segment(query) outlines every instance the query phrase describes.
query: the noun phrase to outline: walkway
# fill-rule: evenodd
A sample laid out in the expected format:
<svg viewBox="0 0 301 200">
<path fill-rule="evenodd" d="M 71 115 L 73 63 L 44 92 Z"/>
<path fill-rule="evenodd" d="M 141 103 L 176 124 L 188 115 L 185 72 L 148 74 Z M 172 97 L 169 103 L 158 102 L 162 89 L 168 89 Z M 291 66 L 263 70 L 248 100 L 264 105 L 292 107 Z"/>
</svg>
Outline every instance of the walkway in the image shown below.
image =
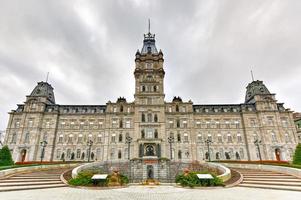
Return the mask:
<svg viewBox="0 0 301 200">
<path fill-rule="evenodd" d="M 29 173 L 17 174 L 6 179 L 0 179 L 0 192 L 5 191 L 27 190 L 35 189 L 50 188 L 62 187 L 66 187 L 66 186 L 60 179 L 60 177 L 61 173 L 65 171 L 67 169 L 51 169 L 53 170 L 39 171 L 31 172 Z"/>
<path fill-rule="evenodd" d="M 253 188 L 245 188 L 241 187 L 210 189 L 190 189 L 178 188 L 170 186 L 156 186 L 152 187 L 132 186 L 131 187 L 118 189 L 106 190 L 91 190 L 72 188 L 67 187 L 63 188 L 47 189 L 26 191 L 0 192 L 0 199 L 11 200 L 37 200 L 35 199 L 47 200 L 103 200 L 107 199 L 112 200 L 134 200 L 138 199 L 143 200 L 209 200 L 255 200 L 265 200 L 269 199 L 278 200 L 300 200 L 300 192 L 276 190 L 265 190 Z"/>
</svg>

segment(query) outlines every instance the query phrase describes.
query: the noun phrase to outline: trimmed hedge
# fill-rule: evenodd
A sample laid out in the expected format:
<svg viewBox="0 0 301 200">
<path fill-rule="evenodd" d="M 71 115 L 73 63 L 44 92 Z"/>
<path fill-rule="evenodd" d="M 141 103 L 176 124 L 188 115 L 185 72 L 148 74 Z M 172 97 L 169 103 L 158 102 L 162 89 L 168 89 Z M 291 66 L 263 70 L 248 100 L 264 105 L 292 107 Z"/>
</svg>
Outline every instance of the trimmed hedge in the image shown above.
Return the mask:
<svg viewBox="0 0 301 200">
<path fill-rule="evenodd" d="M 7 145 L 6 146 L 2 146 L 4 147 L 0 150 L 0 166 L 6 166 L 13 165 L 14 163 L 13 159 L 12 158 L 11 153 Z"/>
<path fill-rule="evenodd" d="M 176 183 L 179 183 L 181 186 L 186 187 L 194 187 L 201 186 L 205 187 L 212 186 L 223 186 L 223 181 L 215 175 L 214 174 L 210 174 L 213 176 L 213 179 L 199 179 L 197 176 L 197 174 L 209 174 L 205 172 L 189 172 L 188 175 L 180 174 L 176 176 Z"/>
<path fill-rule="evenodd" d="M 301 165 L 301 144 L 299 143 L 296 148 L 295 151 L 293 158 L 293 164 Z"/>
</svg>

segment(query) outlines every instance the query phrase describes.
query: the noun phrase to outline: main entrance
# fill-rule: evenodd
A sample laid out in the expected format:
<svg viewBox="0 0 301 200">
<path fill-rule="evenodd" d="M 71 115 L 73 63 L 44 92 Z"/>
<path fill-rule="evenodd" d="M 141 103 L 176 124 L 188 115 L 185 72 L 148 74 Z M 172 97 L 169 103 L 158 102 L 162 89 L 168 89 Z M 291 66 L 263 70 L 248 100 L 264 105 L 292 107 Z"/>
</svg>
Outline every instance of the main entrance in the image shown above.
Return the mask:
<svg viewBox="0 0 301 200">
<path fill-rule="evenodd" d="M 275 151 L 275 156 L 277 161 L 280 161 L 281 160 L 280 156 L 281 152 L 279 148 L 276 148 Z"/>
<path fill-rule="evenodd" d="M 22 149 L 20 153 L 21 158 L 20 161 L 23 162 L 24 162 L 26 158 L 27 150 L 26 149 Z"/>
</svg>

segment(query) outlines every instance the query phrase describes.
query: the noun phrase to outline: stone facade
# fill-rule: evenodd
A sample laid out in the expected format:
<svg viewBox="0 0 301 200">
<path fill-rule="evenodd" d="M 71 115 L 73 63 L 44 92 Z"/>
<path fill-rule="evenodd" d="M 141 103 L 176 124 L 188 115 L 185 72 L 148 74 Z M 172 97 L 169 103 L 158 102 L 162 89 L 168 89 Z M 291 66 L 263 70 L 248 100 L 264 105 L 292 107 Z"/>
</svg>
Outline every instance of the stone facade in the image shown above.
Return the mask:
<svg viewBox="0 0 301 200">
<path fill-rule="evenodd" d="M 299 139 L 299 143 L 301 143 L 301 113 L 293 113 L 293 116 L 297 131 L 298 139 Z"/>
<path fill-rule="evenodd" d="M 165 102 L 164 85 L 164 62 L 162 50 L 158 51 L 155 44 L 155 34 L 148 33 L 144 35 L 143 47 L 141 51 L 137 51 L 135 58 L 135 101 L 127 102 L 125 98 L 120 98 L 115 102 L 109 102 L 105 105 L 64 105 L 56 104 L 52 86 L 46 82 L 39 82 L 31 94 L 27 96 L 24 104 L 19 104 L 16 110 L 11 110 L 4 143 L 8 145 L 11 150 L 15 161 L 36 161 L 41 159 L 41 141 L 47 141 L 44 160 L 50 161 L 67 160 L 86 160 L 89 154 L 91 160 L 105 161 L 110 160 L 123 161 L 128 159 L 128 151 L 130 146 L 130 158 L 154 157 L 171 158 L 175 161 L 209 160 L 208 147 L 211 160 L 259 160 L 259 151 L 253 141 L 262 141 L 259 145 L 262 160 L 291 160 L 294 149 L 297 143 L 297 134 L 293 119 L 292 112 L 275 99 L 275 94 L 270 93 L 262 81 L 255 81 L 248 83 L 245 102 L 240 104 L 202 105 L 194 105 L 192 101 L 184 102 L 180 97 L 176 97 L 170 102 Z M 88 140 L 94 142 L 89 151 Z M 131 138 L 131 143 L 126 143 L 126 138 Z M 206 141 L 211 141 L 208 146 Z"/>
</svg>

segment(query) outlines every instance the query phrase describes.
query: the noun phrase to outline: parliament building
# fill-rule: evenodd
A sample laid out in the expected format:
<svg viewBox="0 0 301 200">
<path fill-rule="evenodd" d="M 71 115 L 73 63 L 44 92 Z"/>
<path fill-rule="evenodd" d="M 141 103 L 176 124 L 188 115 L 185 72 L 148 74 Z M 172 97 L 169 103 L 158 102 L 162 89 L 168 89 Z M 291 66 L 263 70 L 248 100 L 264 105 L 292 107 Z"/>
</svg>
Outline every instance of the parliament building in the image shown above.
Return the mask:
<svg viewBox="0 0 301 200">
<path fill-rule="evenodd" d="M 135 83 L 134 102 L 129 102 L 120 96 L 115 103 L 110 101 L 104 105 L 61 105 L 56 103 L 53 88 L 48 82 L 39 82 L 23 104 L 18 104 L 16 109 L 11 111 L 5 137 L 4 144 L 8 145 L 16 162 L 39 161 L 42 155 L 44 161 L 85 161 L 89 160 L 96 161 L 122 161 L 147 156 L 172 159 L 174 161 L 239 160 L 292 160 L 292 155 L 299 139 L 295 128 L 292 111 L 284 107 L 282 103 L 277 103 L 275 95 L 269 91 L 262 81 L 253 81 L 247 85 L 246 90 L 245 102 L 240 104 L 225 104 L 197 105 L 190 101 L 185 102 L 179 97 L 174 97 L 171 102 L 165 102 L 164 85 L 164 60 L 162 50 L 158 51 L 155 44 L 155 35 L 148 32 L 144 37 L 142 49 L 136 52 L 134 73 Z"/>
</svg>

